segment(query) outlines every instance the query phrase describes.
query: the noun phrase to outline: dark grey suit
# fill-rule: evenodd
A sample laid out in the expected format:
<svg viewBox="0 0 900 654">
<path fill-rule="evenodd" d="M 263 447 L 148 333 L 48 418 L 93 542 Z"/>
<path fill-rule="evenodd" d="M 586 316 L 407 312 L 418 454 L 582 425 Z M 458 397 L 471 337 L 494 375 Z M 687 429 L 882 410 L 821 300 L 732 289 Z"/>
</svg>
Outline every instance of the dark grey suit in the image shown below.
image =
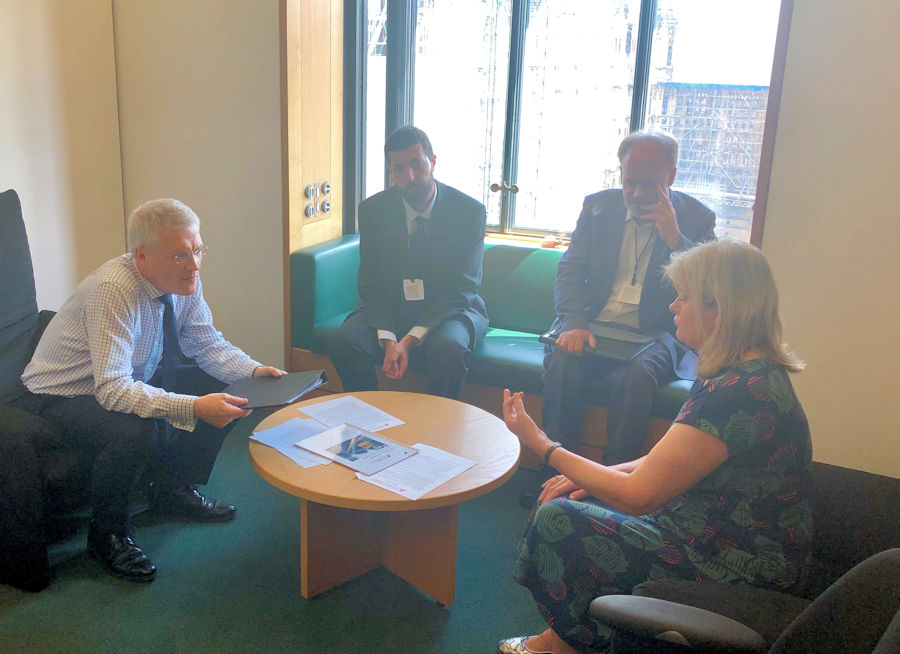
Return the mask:
<svg viewBox="0 0 900 654">
<path fill-rule="evenodd" d="M 394 187 L 366 199 L 359 207 L 360 257 L 358 284 L 361 301 L 344 323 L 329 339 L 329 353 L 346 391 L 374 389 L 377 385 L 373 364 L 381 364 L 384 354 L 377 341 L 377 330 L 388 330 L 401 339 L 413 326 L 420 325 L 430 329 L 422 344 L 411 351 L 411 364 L 427 372 L 429 393 L 457 398 L 468 371 L 469 358 L 488 328 L 487 311 L 478 291 L 481 283 L 486 215 L 483 204 L 453 188 L 437 182 L 437 196 L 427 225 L 420 268 L 413 274 L 408 249 L 409 235 L 401 192 Z M 406 301 L 402 281 L 413 276 L 424 280 L 425 300 Z"/>
<path fill-rule="evenodd" d="M 590 354 L 577 357 L 550 347 L 545 358 L 543 426 L 549 435 L 571 445 L 577 441 L 582 427 L 582 406 L 585 401 L 602 402 L 607 406 L 608 445 L 604 452 L 604 463 L 609 464 L 636 458 L 643 443 L 655 392 L 659 384 L 675 378 L 693 379 L 696 360 L 689 348 L 675 340 L 673 317 L 668 308 L 676 294 L 662 274 L 673 250 L 658 236 L 651 252 L 639 305 L 639 325 L 642 330 L 657 337 L 657 343 L 628 365 L 615 364 Z M 614 189 L 587 196 L 568 249 L 559 262 L 555 291 L 556 318 L 551 329 L 557 333 L 587 326 L 599 313 L 608 301 L 613 287 L 625 226 L 626 210 L 622 190 Z M 682 238 L 675 250 L 687 249 L 696 243 L 714 238 L 715 214 L 702 203 L 682 193 L 671 191 L 671 197 Z"/>
</svg>

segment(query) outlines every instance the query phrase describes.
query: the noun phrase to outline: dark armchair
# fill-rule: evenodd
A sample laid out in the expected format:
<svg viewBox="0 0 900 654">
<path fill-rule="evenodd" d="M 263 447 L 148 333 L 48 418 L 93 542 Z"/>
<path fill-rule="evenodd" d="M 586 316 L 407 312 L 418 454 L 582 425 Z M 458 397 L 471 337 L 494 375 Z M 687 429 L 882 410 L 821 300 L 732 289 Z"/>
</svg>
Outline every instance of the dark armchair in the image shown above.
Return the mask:
<svg viewBox="0 0 900 654">
<path fill-rule="evenodd" d="M 900 652 L 900 480 L 820 463 L 812 464 L 812 500 L 815 535 L 809 571 L 793 595 L 742 584 L 664 580 L 646 582 L 636 587 L 631 596 L 614 595 L 597 598 L 591 605 L 592 615 L 615 629 L 613 652 L 817 652 L 874 652 L 884 654 Z"/>
<path fill-rule="evenodd" d="M 83 453 L 66 447 L 54 426 L 41 418 L 13 406 L 16 400 L 24 391 L 20 381 L 20 376 L 53 312 L 38 312 L 31 258 L 18 195 L 12 189 L 0 194 L 0 582 L 31 591 L 40 590 L 49 583 L 48 542 L 51 538 L 53 516 L 70 511 L 87 502 L 91 458 Z"/>
</svg>

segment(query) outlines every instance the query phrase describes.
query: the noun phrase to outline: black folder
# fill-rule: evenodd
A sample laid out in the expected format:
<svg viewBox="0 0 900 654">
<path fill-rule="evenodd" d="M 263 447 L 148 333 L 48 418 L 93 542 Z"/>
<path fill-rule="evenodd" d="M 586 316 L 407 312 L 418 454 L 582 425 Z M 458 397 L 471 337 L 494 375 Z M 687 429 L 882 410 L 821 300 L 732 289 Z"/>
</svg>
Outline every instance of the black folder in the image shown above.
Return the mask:
<svg viewBox="0 0 900 654">
<path fill-rule="evenodd" d="M 624 325 L 597 321 L 593 321 L 588 324 L 588 329 L 595 337 L 597 344 L 596 348 L 585 347 L 585 351 L 602 357 L 625 362 L 632 360 L 652 345 L 655 341 L 654 337 Z M 554 344 L 560 334 L 548 331 L 539 338 L 540 343 Z"/>
<path fill-rule="evenodd" d="M 287 374 L 280 377 L 263 376 L 246 378 L 235 381 L 224 389 L 224 392 L 234 396 L 247 398 L 249 402 L 241 407 L 246 409 L 281 406 L 290 404 L 311 391 L 327 383 L 327 378 L 324 370 L 316 370 Z"/>
</svg>

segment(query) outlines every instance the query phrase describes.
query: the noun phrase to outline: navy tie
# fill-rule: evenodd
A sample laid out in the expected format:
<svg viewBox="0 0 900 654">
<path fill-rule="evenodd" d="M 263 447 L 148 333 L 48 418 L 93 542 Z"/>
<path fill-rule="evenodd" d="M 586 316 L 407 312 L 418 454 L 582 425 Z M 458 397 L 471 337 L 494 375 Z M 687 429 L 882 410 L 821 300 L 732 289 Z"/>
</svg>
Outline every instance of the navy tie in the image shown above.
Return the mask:
<svg viewBox="0 0 900 654">
<path fill-rule="evenodd" d="M 425 260 L 425 248 L 428 230 L 428 220 L 422 216 L 415 217 L 416 230 L 410 235 L 408 252 L 409 270 L 411 278 L 421 278 L 423 271 L 423 264 Z"/>
<path fill-rule="evenodd" d="M 171 294 L 164 294 L 157 299 L 164 305 L 163 326 L 163 351 L 161 365 L 161 386 L 164 390 L 171 391 L 175 389 L 178 362 L 180 358 L 180 351 L 174 313 L 173 300 Z"/>
</svg>

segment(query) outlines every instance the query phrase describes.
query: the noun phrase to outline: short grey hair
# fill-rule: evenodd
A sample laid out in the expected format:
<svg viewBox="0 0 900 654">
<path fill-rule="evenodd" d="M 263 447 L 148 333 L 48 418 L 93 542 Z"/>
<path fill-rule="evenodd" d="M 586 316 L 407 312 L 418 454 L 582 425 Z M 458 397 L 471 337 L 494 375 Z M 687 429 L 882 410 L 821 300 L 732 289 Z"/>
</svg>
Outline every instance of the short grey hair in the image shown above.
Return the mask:
<svg viewBox="0 0 900 654">
<path fill-rule="evenodd" d="M 670 135 L 664 132 L 652 130 L 638 130 L 627 135 L 620 144 L 617 154 L 621 164 L 627 154 L 634 145 L 639 142 L 650 140 L 656 143 L 659 147 L 667 161 L 673 168 L 677 167 L 679 146 L 677 141 Z"/>
<path fill-rule="evenodd" d="M 126 234 L 128 249 L 133 254 L 137 246 L 151 247 L 155 246 L 158 240 L 159 233 L 165 228 L 199 231 L 200 225 L 200 219 L 193 210 L 181 201 L 174 199 L 156 199 L 141 204 L 131 213 L 127 221 Z"/>
</svg>

